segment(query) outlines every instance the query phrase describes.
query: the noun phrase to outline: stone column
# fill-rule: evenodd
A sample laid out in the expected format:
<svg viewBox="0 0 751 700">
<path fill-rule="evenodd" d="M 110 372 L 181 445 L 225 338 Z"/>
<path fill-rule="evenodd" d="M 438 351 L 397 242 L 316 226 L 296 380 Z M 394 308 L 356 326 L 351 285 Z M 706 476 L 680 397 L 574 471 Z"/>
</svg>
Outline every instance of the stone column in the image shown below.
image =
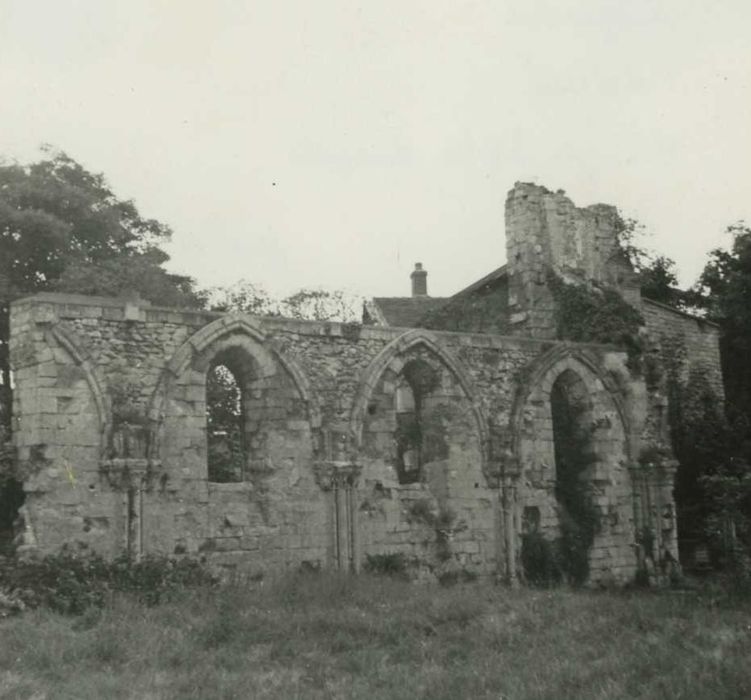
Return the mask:
<svg viewBox="0 0 751 700">
<path fill-rule="evenodd" d="M 358 508 L 357 488 L 361 466 L 349 458 L 346 434 L 341 432 L 327 431 L 323 439 L 323 449 L 327 459 L 317 462 L 314 467 L 317 482 L 324 491 L 331 493 L 331 504 L 333 519 L 333 548 L 334 564 L 338 570 L 355 572 L 359 571 Z"/>
<path fill-rule="evenodd" d="M 664 459 L 657 466 L 655 470 L 655 489 L 657 493 L 657 506 L 656 529 L 659 545 L 660 560 L 665 564 L 673 564 L 678 567 L 678 548 L 674 498 L 673 497 L 674 480 L 678 462 L 672 459 Z"/>
<path fill-rule="evenodd" d="M 360 469 L 359 465 L 348 462 L 327 462 L 317 464 L 317 472 L 325 477 L 319 480 L 319 484 L 323 484 L 323 489 L 332 492 L 334 555 L 336 568 L 343 571 L 350 571 L 355 572 L 359 570 L 358 530 L 357 507 L 358 509 L 357 486 Z"/>
<path fill-rule="evenodd" d="M 160 460 L 133 458 L 114 458 L 105 460 L 100 463 L 100 469 L 111 487 L 123 495 L 124 530 L 123 535 L 123 548 L 127 555 L 137 561 L 141 559 L 144 553 L 144 493 L 152 488 L 162 473 Z"/>
<path fill-rule="evenodd" d="M 631 484 L 633 504 L 634 542 L 634 546 L 636 551 L 637 567 L 637 571 L 644 571 L 646 567 L 646 554 L 642 540 L 642 536 L 645 526 L 649 526 L 649 515 L 647 511 L 647 506 L 645 494 L 645 482 L 643 470 L 639 464 L 630 464 L 629 471 Z"/>
<path fill-rule="evenodd" d="M 518 535 L 516 525 L 518 521 L 517 512 L 517 487 L 521 471 L 519 461 L 510 455 L 504 462 L 502 476 L 502 498 L 503 504 L 506 578 L 509 585 L 516 588 L 519 584 L 517 570 Z"/>
</svg>

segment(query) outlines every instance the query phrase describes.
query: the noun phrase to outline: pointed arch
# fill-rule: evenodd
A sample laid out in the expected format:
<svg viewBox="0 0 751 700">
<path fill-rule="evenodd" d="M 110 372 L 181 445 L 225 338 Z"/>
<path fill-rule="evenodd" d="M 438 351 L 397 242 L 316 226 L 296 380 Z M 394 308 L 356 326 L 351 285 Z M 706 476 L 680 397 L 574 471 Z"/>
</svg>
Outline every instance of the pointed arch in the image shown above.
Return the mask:
<svg viewBox="0 0 751 700">
<path fill-rule="evenodd" d="M 232 313 L 215 320 L 198 330 L 181 345 L 168 362 L 152 396 L 148 414 L 156 431 L 162 420 L 167 384 L 172 380 L 179 378 L 190 369 L 196 358 L 202 356 L 212 347 L 219 347 L 234 337 L 243 338 L 245 350 L 256 360 L 261 376 L 272 377 L 280 366 L 288 374 L 305 404 L 311 426 L 314 430 L 321 427 L 321 412 L 309 380 L 295 361 L 288 357 L 265 333 L 257 320 L 244 314 Z"/>
<path fill-rule="evenodd" d="M 95 364 L 90 354 L 72 331 L 58 324 L 54 324 L 47 331 L 49 337 L 66 352 L 73 362 L 82 372 L 92 395 L 97 411 L 102 454 L 104 453 L 109 424 L 107 405 L 100 381 L 95 370 Z"/>
<path fill-rule="evenodd" d="M 519 444 L 521 440 L 525 406 L 533 392 L 540 391 L 549 397 L 555 380 L 567 369 L 572 370 L 581 377 L 590 392 L 605 391 L 615 408 L 626 436 L 630 435 L 628 415 L 617 385 L 612 377 L 602 367 L 595 357 L 586 348 L 565 343 L 561 343 L 550 349 L 535 361 L 529 369 L 525 380 L 518 388 L 511 416 L 511 433 L 513 437 L 513 454 L 519 457 Z M 626 446 L 630 448 L 630 440 L 626 439 Z"/>
<path fill-rule="evenodd" d="M 488 442 L 488 426 L 480 410 L 476 392 L 470 380 L 461 369 L 459 364 L 447 350 L 440 345 L 437 336 L 433 333 L 424 329 L 413 329 L 402 334 L 383 348 L 373 360 L 365 371 L 354 401 L 350 422 L 350 429 L 356 444 L 361 445 L 363 428 L 366 411 L 373 391 L 384 373 L 390 368 L 397 375 L 404 367 L 403 355 L 409 351 L 421 346 L 426 348 L 433 355 L 453 374 L 470 403 L 476 422 L 480 436 L 483 465 L 487 462 Z"/>
<path fill-rule="evenodd" d="M 516 507 L 522 523 L 534 523 L 534 530 L 549 538 L 568 537 L 565 527 L 574 526 L 574 540 L 585 548 L 571 548 L 566 566 L 567 574 L 577 579 L 598 580 L 606 576 L 627 577 L 636 565 L 633 487 L 631 472 L 633 448 L 628 416 L 617 378 L 609 372 L 593 349 L 569 343 L 557 343 L 528 367 L 520 381 L 511 416 L 512 451 L 519 468 L 515 484 Z"/>
<path fill-rule="evenodd" d="M 176 377 L 183 373 L 193 360 L 193 358 L 224 337 L 233 334 L 239 334 L 247 336 L 265 348 L 268 340 L 260 325 L 256 320 L 243 314 L 233 313 L 215 320 L 198 330 L 181 345 L 166 365 L 166 371 Z"/>
</svg>

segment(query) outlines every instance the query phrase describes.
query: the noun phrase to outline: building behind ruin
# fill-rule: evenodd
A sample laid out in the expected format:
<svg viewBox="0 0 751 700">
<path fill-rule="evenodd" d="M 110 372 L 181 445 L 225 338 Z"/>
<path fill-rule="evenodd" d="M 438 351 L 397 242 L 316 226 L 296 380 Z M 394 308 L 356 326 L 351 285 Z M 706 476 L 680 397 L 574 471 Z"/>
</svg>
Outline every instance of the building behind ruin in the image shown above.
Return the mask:
<svg viewBox="0 0 751 700">
<path fill-rule="evenodd" d="M 563 480 L 583 493 L 597 520 L 588 554 L 589 581 L 629 581 L 645 561 L 677 558 L 673 481 L 676 467 L 670 446 L 662 359 L 681 341 L 680 373 L 701 370 L 722 396 L 716 326 L 640 297 L 637 281 L 617 242 L 617 212 L 604 204 L 579 209 L 564 194 L 517 182 L 506 202 L 507 264 L 448 300 L 428 298 L 423 268 L 414 270 L 412 298 L 372 300 L 366 307 L 364 324 L 343 324 L 159 308 L 139 300 L 44 294 L 15 301 L 11 317 L 11 358 L 15 381 L 14 430 L 25 494 L 21 549 L 45 551 L 81 544 L 105 554 L 202 554 L 214 565 L 257 575 L 287 567 L 358 569 L 396 554 L 425 577 L 461 573 L 514 581 L 523 576 L 522 548 L 531 538 L 556 543 L 571 517 L 562 492 Z M 616 294 L 644 318 L 639 358 L 625 346 L 561 341 L 560 285 L 583 285 L 594 295 Z M 219 475 L 210 455 L 211 428 L 207 429 L 207 378 L 219 365 L 233 374 L 239 389 L 241 469 Z M 572 460 L 578 464 L 575 476 L 564 473 Z"/>
</svg>

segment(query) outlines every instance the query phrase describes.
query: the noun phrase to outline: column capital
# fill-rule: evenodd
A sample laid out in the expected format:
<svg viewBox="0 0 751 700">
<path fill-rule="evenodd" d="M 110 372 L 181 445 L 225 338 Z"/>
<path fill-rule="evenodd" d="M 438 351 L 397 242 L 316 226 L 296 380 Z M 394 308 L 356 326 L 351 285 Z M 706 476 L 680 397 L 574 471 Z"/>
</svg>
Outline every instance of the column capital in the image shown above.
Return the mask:
<svg viewBox="0 0 751 700">
<path fill-rule="evenodd" d="M 316 481 L 321 488 L 325 491 L 346 486 L 352 486 L 356 484 L 362 469 L 362 464 L 349 461 L 337 461 L 330 460 L 315 462 L 313 466 Z"/>
</svg>

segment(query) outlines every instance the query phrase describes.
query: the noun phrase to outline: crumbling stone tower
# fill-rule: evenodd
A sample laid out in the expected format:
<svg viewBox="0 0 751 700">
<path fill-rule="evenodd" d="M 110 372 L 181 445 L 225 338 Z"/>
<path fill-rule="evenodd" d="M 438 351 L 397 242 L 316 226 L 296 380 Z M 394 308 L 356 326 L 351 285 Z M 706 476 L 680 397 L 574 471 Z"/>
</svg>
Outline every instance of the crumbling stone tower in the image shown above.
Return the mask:
<svg viewBox="0 0 751 700">
<path fill-rule="evenodd" d="M 550 275 L 554 274 L 566 281 L 615 288 L 630 303 L 638 306 L 640 297 L 637 279 L 618 242 L 620 219 L 615 207 L 601 203 L 580 209 L 560 190 L 554 193 L 543 187 L 518 181 L 508 195 L 505 208 L 507 260 L 509 283 L 509 308 L 512 333 L 539 338 L 556 338 L 555 303 L 550 287 Z"/>
</svg>

